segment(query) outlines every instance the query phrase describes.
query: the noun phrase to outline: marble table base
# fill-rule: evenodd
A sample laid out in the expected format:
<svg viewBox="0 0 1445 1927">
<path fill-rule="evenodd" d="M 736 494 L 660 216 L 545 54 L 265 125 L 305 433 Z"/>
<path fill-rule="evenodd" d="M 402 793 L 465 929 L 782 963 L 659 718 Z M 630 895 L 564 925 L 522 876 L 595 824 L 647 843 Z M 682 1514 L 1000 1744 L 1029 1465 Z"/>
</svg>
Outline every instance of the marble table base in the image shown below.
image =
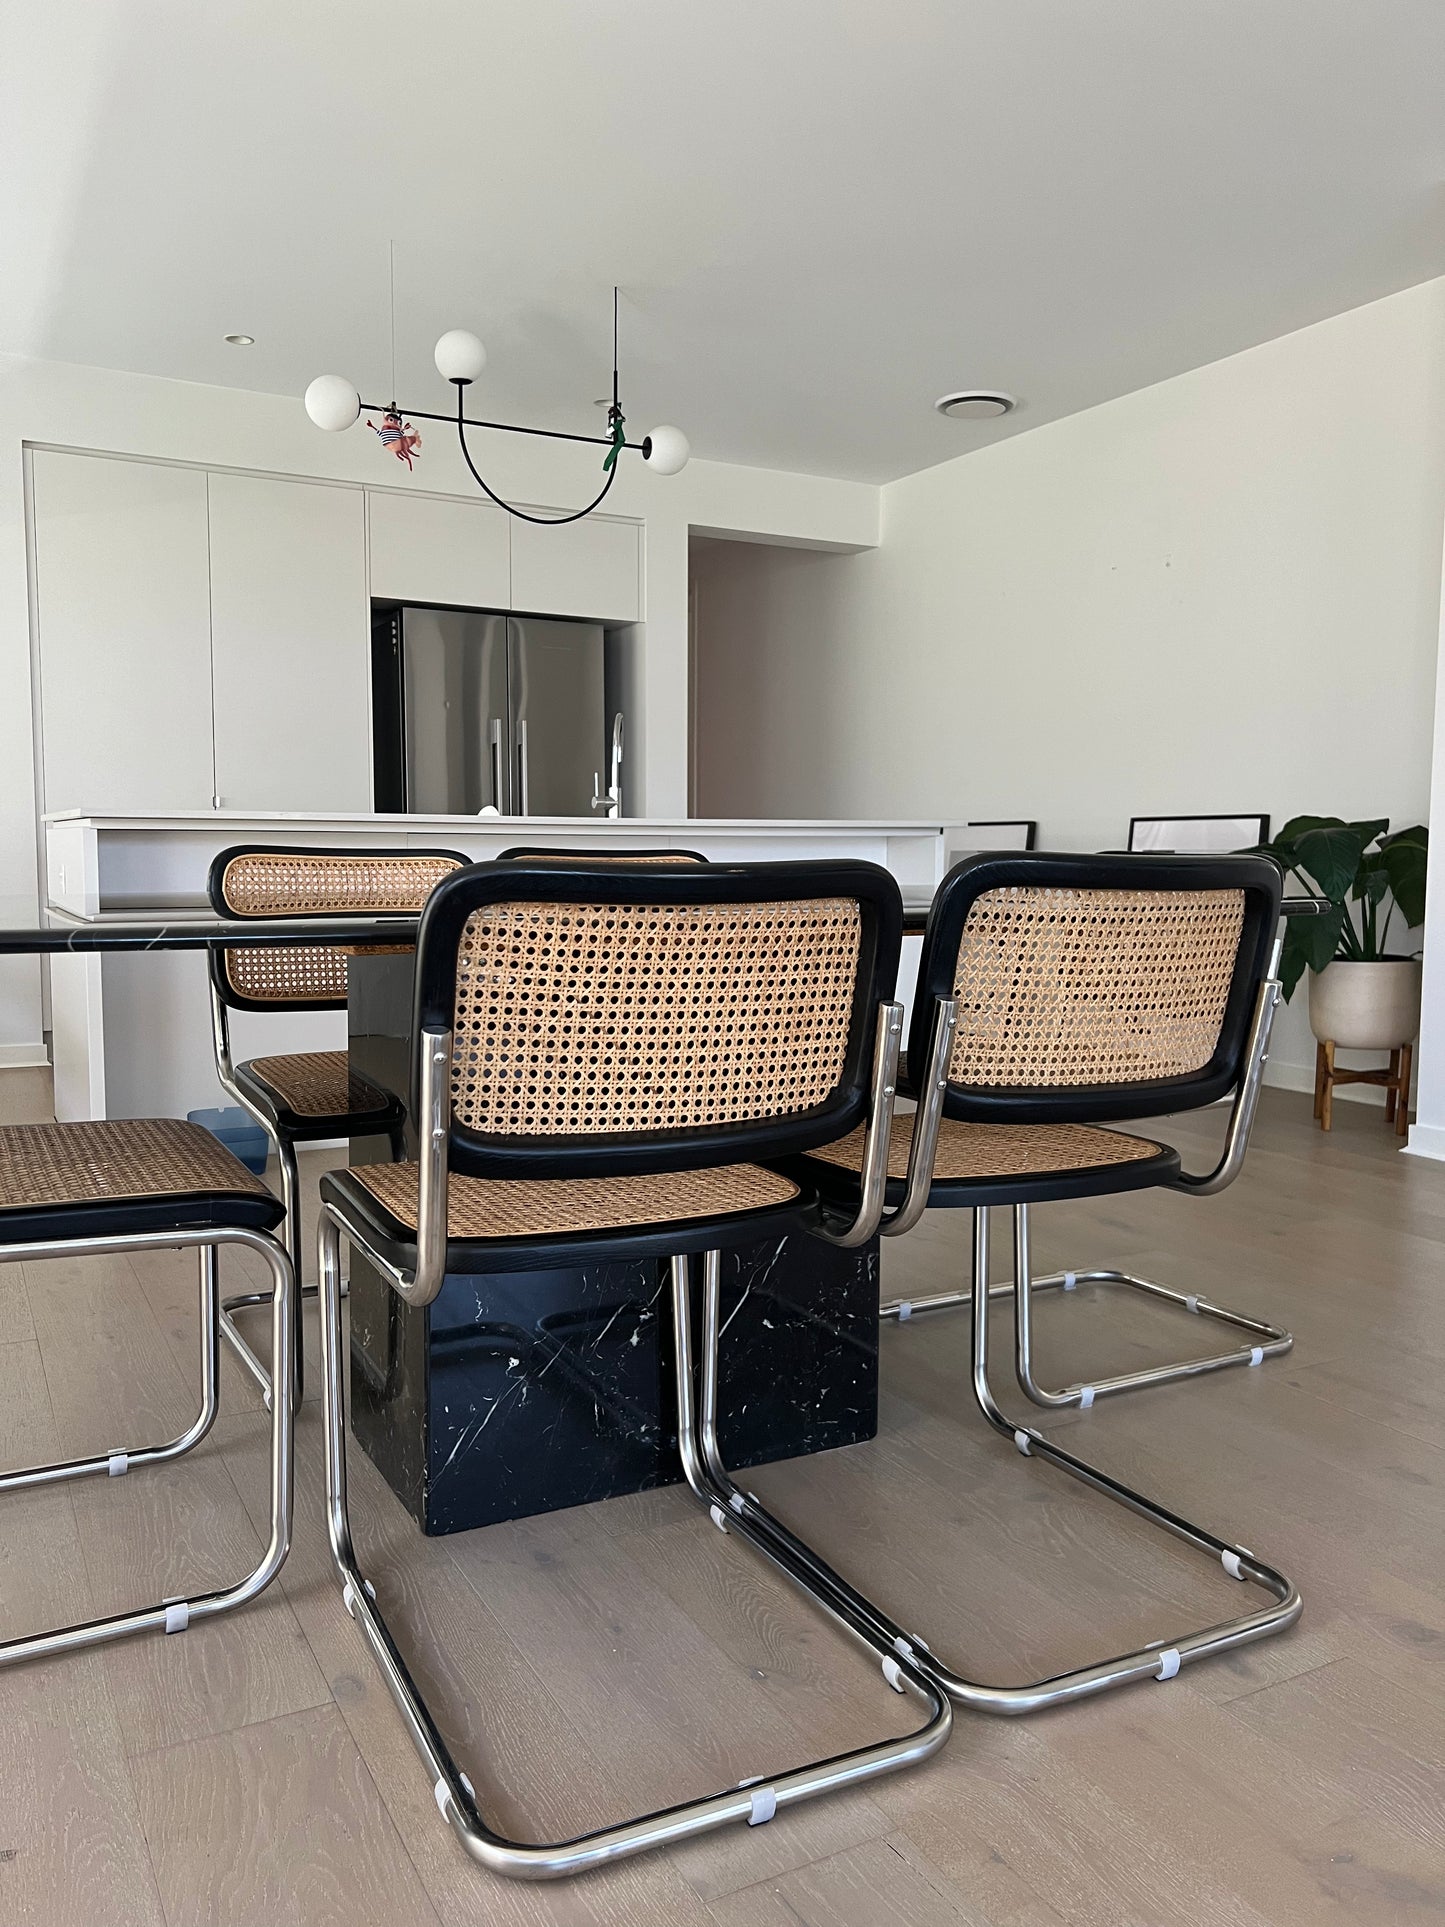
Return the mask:
<svg viewBox="0 0 1445 1927">
<path fill-rule="evenodd" d="M 682 1477 L 676 1446 L 670 1291 L 667 1264 L 657 1261 L 452 1277 L 426 1310 L 405 1305 L 358 1252 L 350 1254 L 351 1414 L 353 1435 L 427 1534 L 444 1534 L 673 1482 Z M 879 1282 L 877 1243 L 851 1252 L 795 1235 L 723 1254 L 720 1433 L 728 1463 L 738 1468 L 861 1441 L 876 1434 Z"/>
</svg>

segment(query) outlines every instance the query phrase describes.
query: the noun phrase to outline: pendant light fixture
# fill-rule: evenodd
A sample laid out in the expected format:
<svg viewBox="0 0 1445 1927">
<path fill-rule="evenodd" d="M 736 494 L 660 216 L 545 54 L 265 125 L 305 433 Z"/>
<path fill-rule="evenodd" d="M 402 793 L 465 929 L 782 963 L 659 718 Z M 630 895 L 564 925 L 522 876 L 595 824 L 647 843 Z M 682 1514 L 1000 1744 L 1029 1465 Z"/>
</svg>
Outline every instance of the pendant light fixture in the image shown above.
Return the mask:
<svg viewBox="0 0 1445 1927">
<path fill-rule="evenodd" d="M 638 442 L 627 438 L 620 396 L 618 366 L 618 290 L 614 288 L 614 326 L 612 388 L 605 437 L 466 417 L 464 391 L 478 379 L 486 363 L 486 349 L 474 334 L 457 328 L 441 335 L 433 353 L 438 373 L 457 390 L 455 415 L 400 408 L 394 399 L 385 407 L 363 401 L 355 385 L 340 375 L 321 375 L 305 391 L 304 403 L 311 420 L 324 431 L 340 432 L 354 425 L 363 409 L 374 410 L 410 433 L 411 422 L 402 423 L 403 414 L 421 420 L 456 423 L 461 452 L 471 475 L 489 499 L 518 519 L 543 525 L 576 522 L 597 509 L 611 489 L 623 451 L 637 451 L 652 471 L 669 476 L 681 470 L 690 457 L 689 443 L 680 429 L 669 425 L 658 426 Z M 467 428 L 481 428 L 598 446 L 607 450 L 602 463 L 606 478 L 594 499 L 578 511 L 560 515 L 538 515 L 507 502 L 481 476 L 467 443 Z M 379 430 L 386 445 L 396 448 L 396 435 Z M 420 446 L 417 436 L 411 452 Z"/>
</svg>

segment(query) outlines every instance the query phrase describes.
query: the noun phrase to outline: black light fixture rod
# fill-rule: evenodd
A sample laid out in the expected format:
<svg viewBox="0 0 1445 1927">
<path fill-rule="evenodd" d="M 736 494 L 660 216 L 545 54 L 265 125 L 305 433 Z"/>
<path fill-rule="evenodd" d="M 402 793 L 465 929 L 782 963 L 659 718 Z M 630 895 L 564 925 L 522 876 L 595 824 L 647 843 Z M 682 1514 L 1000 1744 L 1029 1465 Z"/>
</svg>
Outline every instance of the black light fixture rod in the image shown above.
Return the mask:
<svg viewBox="0 0 1445 1927">
<path fill-rule="evenodd" d="M 412 409 L 401 408 L 397 412 L 409 417 L 455 424 L 459 421 L 466 426 L 559 439 L 607 448 L 612 446 L 612 436 L 601 437 L 493 421 L 488 421 Z M 363 401 L 359 404 L 361 409 L 385 413 L 388 406 Z M 623 447 L 641 452 L 645 449 L 643 442 L 625 441 Z"/>
<path fill-rule="evenodd" d="M 618 288 L 614 285 L 614 343 L 612 381 L 612 420 L 614 424 L 621 415 L 618 364 Z"/>
</svg>

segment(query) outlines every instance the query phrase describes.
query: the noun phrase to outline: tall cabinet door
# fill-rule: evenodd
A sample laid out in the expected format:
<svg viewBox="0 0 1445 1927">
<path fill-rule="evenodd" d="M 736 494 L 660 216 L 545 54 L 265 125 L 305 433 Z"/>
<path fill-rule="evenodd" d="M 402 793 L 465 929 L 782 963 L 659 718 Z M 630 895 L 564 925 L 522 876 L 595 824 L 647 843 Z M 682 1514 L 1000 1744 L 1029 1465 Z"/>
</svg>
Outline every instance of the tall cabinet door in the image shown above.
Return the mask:
<svg viewBox="0 0 1445 1927">
<path fill-rule="evenodd" d="M 366 571 L 364 497 L 359 489 L 212 472 L 208 477 L 216 794 L 224 810 L 367 812 L 371 809 L 370 624 Z"/>
<path fill-rule="evenodd" d="M 40 728 L 45 809 L 120 813 L 206 810 L 213 791 L 206 475 L 198 470 L 36 449 L 31 457 L 39 663 Z"/>
</svg>

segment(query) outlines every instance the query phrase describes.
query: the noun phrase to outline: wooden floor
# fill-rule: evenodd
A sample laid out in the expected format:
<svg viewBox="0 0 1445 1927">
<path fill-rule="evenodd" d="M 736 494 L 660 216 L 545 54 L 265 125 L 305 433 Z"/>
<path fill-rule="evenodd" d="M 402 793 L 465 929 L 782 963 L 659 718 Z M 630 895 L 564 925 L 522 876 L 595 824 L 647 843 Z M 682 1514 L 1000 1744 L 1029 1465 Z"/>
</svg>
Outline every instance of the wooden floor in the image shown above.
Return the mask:
<svg viewBox="0 0 1445 1927">
<path fill-rule="evenodd" d="M 1089 1704 L 1015 1724 L 961 1715 L 942 1758 L 859 1793 L 563 1885 L 523 1887 L 475 1871 L 436 1814 L 431 1789 L 329 1576 L 319 1495 L 320 1430 L 314 1401 L 300 1420 L 296 1548 L 277 1585 L 251 1610 L 188 1632 L 0 1673 L 0 1922 L 6 1927 L 265 1927 L 475 1922 L 625 1927 L 1297 1927 L 1403 1927 L 1445 1917 L 1445 1170 L 1399 1154 L 1376 1109 L 1342 1103 L 1329 1140 L 1312 1127 L 1307 1098 L 1268 1092 L 1245 1178 L 1217 1200 L 1145 1195 L 1035 1213 L 1039 1264 L 1128 1263 L 1293 1326 L 1290 1358 L 1097 1406 L 1054 1422 L 1099 1463 L 1290 1572 L 1307 1601 L 1303 1623 L 1282 1639 Z M 904 1708 L 860 1655 L 674 1490 L 438 1541 L 423 1541 L 358 1453 L 353 1508 L 363 1555 L 463 1763 L 501 1825 L 540 1838 L 707 1791 L 895 1730 Z M 977 1677 L 1028 1678 L 1239 1610 L 1235 1582 L 1094 1495 L 1016 1454 L 986 1430 L 966 1394 L 967 1318 L 948 1314 L 884 1331 L 882 1432 L 875 1443 L 748 1475 L 762 1496 L 924 1637 Z M 265 1417 L 228 1358 L 217 1430 L 180 1466 L 4 1499 L 0 1630 L 17 1632 L 224 1580 L 254 1560 L 265 1503 Z M 169 1436 L 191 1408 L 195 1347 L 193 1261 L 163 1257 L 0 1268 L 1 1455 L 12 1464 Z M 1196 1348 L 1195 1321 L 1086 1290 L 1039 1303 L 1041 1366 L 1060 1380 Z M 885 1286 L 914 1294 L 956 1283 L 966 1258 L 967 1219 L 940 1212 L 885 1257 Z M 0 1116 L 45 1115 L 38 1074 L 3 1074 Z M 1203 1154 L 1218 1113 L 1173 1133 Z"/>
</svg>

